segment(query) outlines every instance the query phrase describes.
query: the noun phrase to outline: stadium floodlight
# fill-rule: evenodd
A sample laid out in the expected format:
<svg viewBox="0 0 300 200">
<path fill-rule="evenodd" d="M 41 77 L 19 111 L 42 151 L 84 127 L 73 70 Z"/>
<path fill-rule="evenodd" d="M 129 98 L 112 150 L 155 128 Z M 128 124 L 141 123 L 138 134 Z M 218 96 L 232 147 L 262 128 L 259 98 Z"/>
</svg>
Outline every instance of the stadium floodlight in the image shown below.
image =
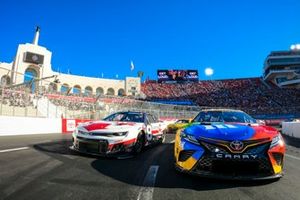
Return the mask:
<svg viewBox="0 0 300 200">
<path fill-rule="evenodd" d="M 291 50 L 295 50 L 296 46 L 295 45 L 291 45 L 290 48 Z"/>
<path fill-rule="evenodd" d="M 209 67 L 205 69 L 205 75 L 208 76 L 212 76 L 214 72 L 215 71 L 211 68 Z"/>
<path fill-rule="evenodd" d="M 300 44 L 294 44 L 290 46 L 290 49 L 293 50 L 300 50 Z"/>
</svg>

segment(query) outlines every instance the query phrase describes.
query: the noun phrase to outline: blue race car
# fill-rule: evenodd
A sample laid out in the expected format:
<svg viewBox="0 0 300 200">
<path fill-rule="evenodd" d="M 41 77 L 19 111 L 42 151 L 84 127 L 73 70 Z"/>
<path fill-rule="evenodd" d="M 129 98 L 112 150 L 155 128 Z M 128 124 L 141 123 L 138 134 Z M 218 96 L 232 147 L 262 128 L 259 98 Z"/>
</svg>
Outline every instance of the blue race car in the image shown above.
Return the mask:
<svg viewBox="0 0 300 200">
<path fill-rule="evenodd" d="M 283 161 L 285 150 L 285 145 L 279 132 L 274 128 L 263 125 L 257 124 L 255 119 L 254 119 L 242 111 L 225 109 L 207 109 L 201 111 L 195 118 L 189 126 L 177 131 L 175 141 L 174 156 L 175 154 L 175 166 L 177 170 L 206 177 L 222 178 L 227 179 L 262 179 L 281 178 L 283 170 Z"/>
</svg>

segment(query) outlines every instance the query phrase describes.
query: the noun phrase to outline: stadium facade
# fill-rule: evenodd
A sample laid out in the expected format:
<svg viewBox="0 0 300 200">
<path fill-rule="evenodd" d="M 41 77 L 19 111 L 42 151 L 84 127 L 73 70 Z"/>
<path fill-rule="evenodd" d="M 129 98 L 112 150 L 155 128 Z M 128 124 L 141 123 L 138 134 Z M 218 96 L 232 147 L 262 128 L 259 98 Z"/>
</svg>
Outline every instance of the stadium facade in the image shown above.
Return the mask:
<svg viewBox="0 0 300 200">
<path fill-rule="evenodd" d="M 0 71 L 1 85 L 10 86 L 20 85 L 32 81 L 31 84 L 32 88 L 39 91 L 59 92 L 64 93 L 104 95 L 121 96 L 140 96 L 141 92 L 141 79 L 138 77 L 126 77 L 125 80 L 99 78 L 74 75 L 57 72 L 52 70 L 51 60 L 52 56 L 52 52 L 38 44 L 40 32 L 40 29 L 37 27 L 34 38 L 32 43 L 20 44 L 17 50 L 14 61 L 10 63 L 0 63 Z M 274 51 L 269 54 L 265 60 L 263 77 L 264 81 L 272 83 L 282 88 L 300 88 L 300 45 L 292 45 L 295 47 L 288 51 Z M 198 73 L 197 75 L 196 82 L 198 82 Z"/>
<path fill-rule="evenodd" d="M 39 26 L 37 27 L 34 39 L 32 43 L 20 44 L 18 47 L 14 61 L 11 63 L 0 63 L 0 69 L 1 85 L 20 85 L 26 82 L 32 81 L 34 90 L 36 87 L 45 91 L 68 93 L 75 93 L 82 94 L 86 93 L 93 94 L 99 94 L 119 96 L 136 96 L 140 94 L 141 85 L 141 81 L 139 77 L 126 77 L 125 80 L 110 79 L 87 77 L 56 72 L 52 70 L 51 60 L 52 56 L 52 52 L 38 44 L 40 32 Z"/>
<path fill-rule="evenodd" d="M 264 74 L 263 76 L 265 81 L 269 81 L 279 86 L 280 87 L 284 87 L 300 88 L 300 46 L 299 44 L 297 45 L 293 45 L 291 46 L 291 50 L 287 51 L 274 51 L 269 54 L 265 60 L 264 67 Z"/>
</svg>

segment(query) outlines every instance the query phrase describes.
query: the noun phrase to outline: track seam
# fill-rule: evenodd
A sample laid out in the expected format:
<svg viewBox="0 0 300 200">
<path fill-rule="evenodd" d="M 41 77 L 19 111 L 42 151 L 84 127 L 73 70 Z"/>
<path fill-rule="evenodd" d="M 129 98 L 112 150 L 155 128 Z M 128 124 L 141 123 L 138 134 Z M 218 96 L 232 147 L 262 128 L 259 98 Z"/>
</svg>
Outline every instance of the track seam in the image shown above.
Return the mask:
<svg viewBox="0 0 300 200">
<path fill-rule="evenodd" d="M 143 184 L 143 185 L 140 190 L 138 195 L 137 200 L 152 200 L 153 198 L 154 187 L 156 179 L 157 174 L 159 167 L 158 165 L 151 165 L 144 179 Z"/>
</svg>

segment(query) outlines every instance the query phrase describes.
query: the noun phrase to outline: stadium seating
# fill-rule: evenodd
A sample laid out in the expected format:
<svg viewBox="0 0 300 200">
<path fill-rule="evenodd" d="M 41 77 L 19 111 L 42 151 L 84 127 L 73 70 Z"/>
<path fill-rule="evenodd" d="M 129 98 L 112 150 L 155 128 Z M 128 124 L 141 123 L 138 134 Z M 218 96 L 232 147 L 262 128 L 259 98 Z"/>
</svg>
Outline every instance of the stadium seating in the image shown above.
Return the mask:
<svg viewBox="0 0 300 200">
<path fill-rule="evenodd" d="M 27 92 L 24 92 L 27 90 L 24 88 L 15 88 L 13 89 L 1 89 L 0 92 L 0 114 L 3 115 L 25 116 L 40 116 L 40 113 L 39 113 L 34 105 L 34 101 L 35 102 L 37 98 L 35 94 L 31 94 Z"/>
<path fill-rule="evenodd" d="M 59 93 L 55 94 L 45 94 L 52 103 L 57 106 L 66 107 L 69 109 L 67 110 L 79 110 L 88 111 L 93 110 L 93 104 L 96 100 L 96 98 L 92 96 L 83 96 L 71 94 L 67 95 L 57 94 Z"/>
<path fill-rule="evenodd" d="M 151 101 L 164 100 L 176 100 L 180 101 L 185 100 L 189 100 L 195 102 L 198 106 L 213 107 L 217 107 L 236 108 L 241 109 L 251 114 L 291 114 L 300 113 L 300 91 L 296 89 L 282 89 L 273 85 L 269 85 L 259 78 L 248 78 L 244 79 L 233 79 L 227 80 L 205 81 L 200 81 L 197 83 L 187 83 L 179 84 L 147 82 L 142 85 L 142 91 L 147 96 L 147 100 Z"/>
<path fill-rule="evenodd" d="M 253 115 L 280 114 L 300 114 L 300 90 L 294 89 L 282 89 L 271 83 L 265 83 L 261 78 L 248 78 L 244 79 L 217 80 L 213 81 L 200 81 L 196 83 L 184 83 L 180 84 L 168 83 L 158 83 L 154 81 L 148 81 L 142 84 L 142 91 L 146 97 L 145 101 L 138 101 L 133 98 L 126 97 L 104 96 L 98 97 L 94 95 L 78 94 L 68 94 L 44 92 L 43 94 L 32 94 L 24 88 L 5 89 L 0 91 L 0 103 L 1 107 L 0 114 L 27 116 L 31 115 L 42 116 L 49 116 L 38 112 L 37 103 L 41 104 L 41 97 L 46 98 L 56 107 L 55 113 L 59 113 L 58 110 L 61 110 L 65 116 L 75 116 L 86 113 L 94 113 L 100 110 L 110 112 L 116 110 L 120 110 L 138 108 L 148 110 L 158 109 L 159 112 L 168 111 L 176 111 L 180 110 L 186 113 L 197 110 L 193 109 L 189 111 L 189 107 L 180 107 L 179 105 L 198 105 L 204 107 L 216 107 L 235 108 L 243 110 Z M 149 102 L 169 102 L 175 105 L 178 101 L 178 106 L 168 107 L 164 108 L 160 106 L 156 107 L 151 104 L 146 104 Z M 47 103 L 46 101 L 45 106 L 50 107 Z M 160 113 L 161 116 L 166 113 Z"/>
</svg>

